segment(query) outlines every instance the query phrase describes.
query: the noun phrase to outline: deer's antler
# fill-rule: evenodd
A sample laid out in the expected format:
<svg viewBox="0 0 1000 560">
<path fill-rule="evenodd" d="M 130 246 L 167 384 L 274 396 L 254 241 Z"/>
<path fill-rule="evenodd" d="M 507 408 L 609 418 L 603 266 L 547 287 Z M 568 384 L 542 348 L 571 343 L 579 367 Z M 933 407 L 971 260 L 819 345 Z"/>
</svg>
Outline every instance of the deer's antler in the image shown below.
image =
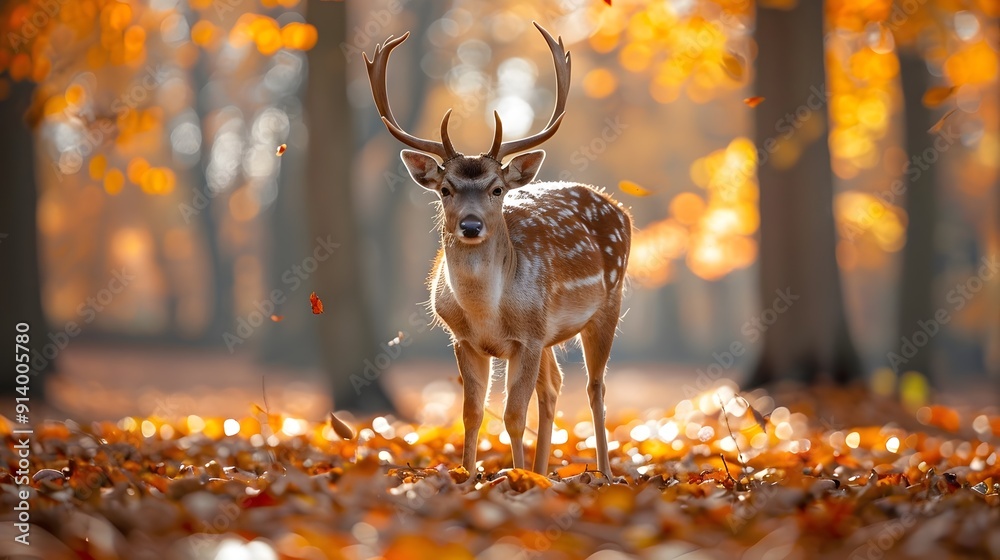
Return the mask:
<svg viewBox="0 0 1000 560">
<path fill-rule="evenodd" d="M 561 37 L 557 40 L 537 22 L 532 22 L 545 39 L 553 56 L 557 82 L 557 100 L 552 116 L 544 129 L 536 134 L 523 139 L 506 142 L 501 142 L 502 136 L 502 126 L 500 116 L 495 112 L 496 129 L 493 143 L 487 155 L 492 158 L 501 161 L 505 156 L 528 150 L 545 142 L 556 132 L 562 121 L 568 96 L 571 76 L 571 62 L 570 55 L 565 50 Z"/>
<path fill-rule="evenodd" d="M 448 134 L 448 125 L 451 109 L 444 115 L 441 125 L 441 142 L 419 138 L 403 130 L 397 123 L 389 105 L 387 90 L 386 72 L 389 56 L 392 50 L 408 38 L 409 32 L 395 39 L 390 36 L 384 43 L 376 46 L 371 60 L 368 59 L 367 54 L 363 54 L 366 64 L 375 104 L 384 124 L 392 135 L 405 144 L 419 151 L 437 155 L 445 161 L 460 155 L 453 147 Z"/>
</svg>

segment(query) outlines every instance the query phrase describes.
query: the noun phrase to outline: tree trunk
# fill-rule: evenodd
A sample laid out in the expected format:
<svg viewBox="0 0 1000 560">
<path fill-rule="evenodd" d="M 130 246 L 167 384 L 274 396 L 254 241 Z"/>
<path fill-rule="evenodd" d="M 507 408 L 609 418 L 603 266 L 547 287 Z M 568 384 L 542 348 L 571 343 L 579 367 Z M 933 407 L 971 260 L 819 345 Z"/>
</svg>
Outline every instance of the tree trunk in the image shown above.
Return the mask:
<svg viewBox="0 0 1000 560">
<path fill-rule="evenodd" d="M 0 283 L 0 330 L 5 338 L 0 357 L 5 373 L 0 380 L 0 393 L 11 394 L 17 385 L 14 369 L 16 324 L 24 322 L 30 325 L 30 347 L 34 364 L 34 352 L 40 352 L 48 339 L 48 331 L 41 304 L 41 284 L 36 219 L 38 192 L 35 175 L 34 136 L 23 117 L 31 104 L 34 86 L 27 83 L 13 83 L 8 97 L 0 102 L 0 122 L 4 123 L 4 132 L 0 136 L 0 167 L 3 171 L 3 184 L 0 188 Z M 43 373 L 53 369 L 53 360 L 37 360 L 48 365 L 40 372 L 33 367 L 28 396 L 37 404 L 44 398 Z"/>
<path fill-rule="evenodd" d="M 835 259 L 835 232 L 833 214 L 833 181 L 828 144 L 823 12 L 823 1 L 801 0 L 793 10 L 757 9 L 757 95 L 767 98 L 756 110 L 756 142 L 760 155 L 759 169 L 761 229 L 760 254 L 760 294 L 763 311 L 751 331 L 764 339 L 763 351 L 750 381 L 757 385 L 785 379 L 813 383 L 825 378 L 842 384 L 860 378 L 861 368 L 846 325 L 838 268 Z M 813 139 L 804 138 L 799 129 L 810 119 L 822 119 L 822 132 Z M 781 165 L 775 165 L 777 151 L 791 149 L 796 142 L 801 151 L 797 159 L 782 158 Z"/>
<path fill-rule="evenodd" d="M 351 188 L 354 150 L 350 107 L 347 97 L 347 63 L 339 45 L 347 40 L 347 9 L 343 2 L 309 2 L 306 19 L 318 29 L 318 44 L 308 54 L 309 72 L 306 94 L 306 109 L 309 126 L 308 160 L 306 164 L 306 194 L 310 248 L 319 237 L 340 244 L 330 258 L 321 263 L 315 274 L 317 294 L 326 301 L 326 313 L 316 317 L 324 366 L 332 381 L 335 408 L 363 411 L 384 411 L 393 408 L 382 387 L 380 374 L 393 356 L 379 349 L 374 338 L 370 308 L 361 270 L 361 244 Z"/>
<path fill-rule="evenodd" d="M 211 270 L 211 312 L 207 326 L 202 335 L 202 339 L 210 344 L 222 342 L 223 333 L 231 331 L 235 322 L 235 308 L 233 299 L 234 279 L 233 261 L 223 245 L 223 241 L 220 235 L 220 221 L 215 214 L 216 208 L 215 198 L 209 196 L 211 192 L 208 181 L 208 171 L 215 139 L 212 132 L 208 131 L 208 118 L 214 109 L 207 88 L 211 81 L 211 54 L 202 51 L 192 71 L 192 79 L 196 93 L 195 108 L 202 137 L 200 152 L 201 157 L 192 174 L 192 185 L 195 196 L 199 193 L 209 199 L 208 205 L 197 213 L 196 222 L 203 233 L 206 248 L 209 254 L 208 263 Z"/>
<path fill-rule="evenodd" d="M 928 337 L 927 343 L 914 355 L 901 363 L 901 337 L 911 338 L 919 328 L 918 322 L 932 320 L 936 308 L 933 290 L 935 272 L 934 261 L 934 234 L 936 222 L 936 191 L 934 167 L 912 177 L 907 172 L 903 178 L 906 182 L 905 207 L 908 216 L 907 237 L 902 256 L 898 316 L 898 340 L 890 352 L 890 365 L 899 374 L 911 370 L 919 372 L 932 381 L 935 377 L 934 360 L 934 337 Z M 919 157 L 928 149 L 933 150 L 934 136 L 926 131 L 934 124 L 930 112 L 923 107 L 922 98 L 929 86 L 929 72 L 923 59 L 919 54 L 904 51 L 899 54 L 901 82 L 905 108 L 905 147 L 908 158 Z"/>
</svg>

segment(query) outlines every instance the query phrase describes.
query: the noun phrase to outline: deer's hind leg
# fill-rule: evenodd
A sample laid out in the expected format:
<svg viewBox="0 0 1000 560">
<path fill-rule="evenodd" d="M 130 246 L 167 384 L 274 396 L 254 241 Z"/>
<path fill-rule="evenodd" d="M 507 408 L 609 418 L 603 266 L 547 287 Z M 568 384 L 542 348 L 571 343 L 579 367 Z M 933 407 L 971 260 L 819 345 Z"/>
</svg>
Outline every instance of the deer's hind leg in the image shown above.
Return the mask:
<svg viewBox="0 0 1000 560">
<path fill-rule="evenodd" d="M 562 385 L 563 377 L 554 353 L 554 348 L 550 346 L 543 350 L 540 371 L 535 388 L 538 405 L 538 425 L 537 440 L 532 471 L 542 474 L 547 474 L 550 456 L 552 428 L 556 410 L 556 404 Z"/>
<path fill-rule="evenodd" d="M 584 351 L 585 362 L 588 375 L 588 393 L 595 431 L 598 468 L 610 481 L 611 476 L 606 429 L 606 412 L 604 399 L 606 391 L 605 373 L 618 323 L 621 304 L 620 299 L 613 299 L 592 318 L 580 333 Z"/>
</svg>

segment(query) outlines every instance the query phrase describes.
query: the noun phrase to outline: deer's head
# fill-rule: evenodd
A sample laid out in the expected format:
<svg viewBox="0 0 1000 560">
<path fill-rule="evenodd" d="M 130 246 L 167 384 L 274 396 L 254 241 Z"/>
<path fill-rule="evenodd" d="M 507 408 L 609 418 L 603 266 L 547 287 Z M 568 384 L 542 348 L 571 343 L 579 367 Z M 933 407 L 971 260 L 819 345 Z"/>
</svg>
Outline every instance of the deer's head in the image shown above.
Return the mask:
<svg viewBox="0 0 1000 560">
<path fill-rule="evenodd" d="M 543 130 L 525 139 L 502 142 L 502 124 L 498 113 L 494 112 L 495 132 L 490 150 L 477 156 L 467 156 L 456 151 L 449 138 L 448 125 L 451 109 L 444 116 L 441 123 L 441 142 L 415 137 L 399 127 L 389 106 L 386 83 L 386 70 L 389 53 L 408 37 L 408 33 L 396 39 L 391 38 L 375 48 L 372 60 L 365 58 L 375 103 L 383 122 L 391 134 L 414 150 L 402 150 L 401 157 L 411 176 L 417 184 L 438 194 L 443 212 L 442 228 L 445 235 L 454 235 L 460 242 L 472 245 L 481 243 L 492 233 L 506 231 L 501 202 L 508 191 L 530 183 L 535 177 L 544 158 L 543 150 L 528 151 L 544 142 L 555 133 L 563 119 L 569 87 L 571 70 L 570 58 L 561 40 L 556 40 L 543 28 L 535 23 L 550 48 L 554 59 L 557 81 L 557 100 L 552 116 Z M 505 162 L 506 157 L 519 153 Z"/>
</svg>

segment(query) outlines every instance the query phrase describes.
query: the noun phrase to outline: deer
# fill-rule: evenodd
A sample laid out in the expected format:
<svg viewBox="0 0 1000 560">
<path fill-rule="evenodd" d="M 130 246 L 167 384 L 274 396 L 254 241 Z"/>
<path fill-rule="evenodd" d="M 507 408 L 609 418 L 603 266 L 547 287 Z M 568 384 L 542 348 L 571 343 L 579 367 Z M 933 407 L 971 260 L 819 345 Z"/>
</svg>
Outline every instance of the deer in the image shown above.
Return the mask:
<svg viewBox="0 0 1000 560">
<path fill-rule="evenodd" d="M 428 279 L 430 310 L 450 335 L 463 389 L 462 415 L 464 435 L 462 466 L 476 479 L 479 438 L 491 376 L 491 357 L 507 361 L 503 423 L 510 440 L 513 468 L 526 467 L 523 439 L 531 394 L 537 394 L 538 428 L 532 471 L 547 475 L 557 398 L 564 382 L 554 349 L 579 335 L 588 377 L 587 389 L 595 432 L 597 469 L 611 481 L 604 398 L 606 393 L 605 373 L 619 321 L 632 232 L 632 219 L 627 209 L 598 187 L 570 182 L 534 182 L 546 152 L 534 149 L 553 136 L 563 122 L 570 84 L 571 59 L 563 44 L 536 22 L 554 60 L 557 85 L 555 108 L 545 128 L 526 138 L 504 141 L 500 114 L 494 110 L 495 129 L 490 151 L 471 157 L 457 151 L 449 138 L 450 108 L 442 117 L 439 142 L 417 137 L 401 129 L 390 109 L 386 75 L 389 55 L 410 33 L 376 44 L 371 60 L 364 54 L 375 106 L 389 133 L 410 149 L 401 150 L 401 159 L 416 184 L 437 194 L 440 247 Z"/>
</svg>

